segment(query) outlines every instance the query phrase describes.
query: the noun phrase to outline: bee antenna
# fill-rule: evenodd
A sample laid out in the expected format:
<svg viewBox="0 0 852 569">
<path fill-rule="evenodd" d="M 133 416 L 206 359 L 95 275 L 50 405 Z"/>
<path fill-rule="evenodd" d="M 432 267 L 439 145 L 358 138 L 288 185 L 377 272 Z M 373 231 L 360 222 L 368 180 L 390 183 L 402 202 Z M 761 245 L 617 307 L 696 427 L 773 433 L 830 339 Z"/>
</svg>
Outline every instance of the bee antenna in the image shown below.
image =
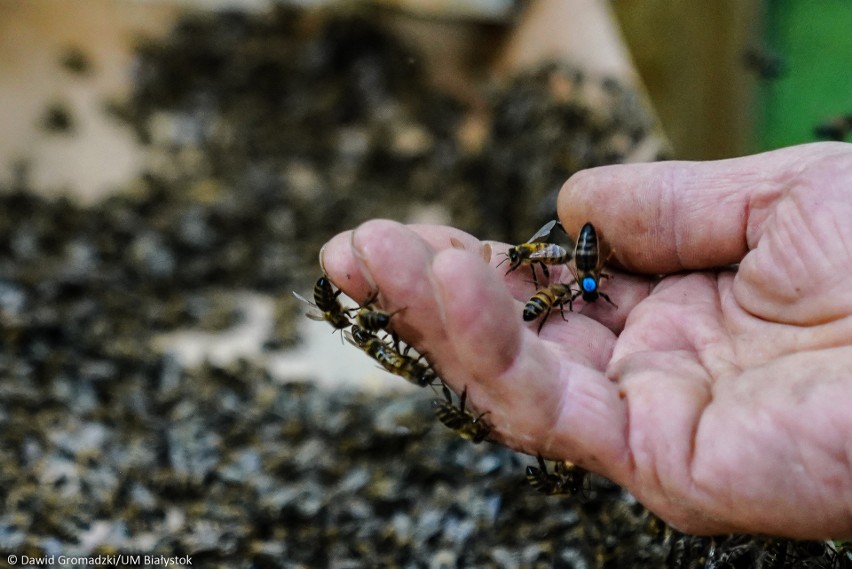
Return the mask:
<svg viewBox="0 0 852 569">
<path fill-rule="evenodd" d="M 500 267 L 502 264 L 508 260 L 509 260 L 509 255 L 506 253 L 502 252 L 498 254 L 500 254 L 505 256 L 505 258 L 499 262 L 496 266 L 496 267 Z"/>
</svg>

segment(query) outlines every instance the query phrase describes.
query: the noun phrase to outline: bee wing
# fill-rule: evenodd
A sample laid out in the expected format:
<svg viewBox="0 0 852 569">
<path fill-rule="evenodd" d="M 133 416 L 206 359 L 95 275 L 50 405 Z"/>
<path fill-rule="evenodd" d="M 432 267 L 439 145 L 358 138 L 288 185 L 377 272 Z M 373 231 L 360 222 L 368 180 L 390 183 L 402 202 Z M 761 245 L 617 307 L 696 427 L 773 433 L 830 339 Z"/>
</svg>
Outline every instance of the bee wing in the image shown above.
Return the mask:
<svg viewBox="0 0 852 569">
<path fill-rule="evenodd" d="M 315 304 L 301 295 L 297 292 L 295 291 L 291 291 L 294 297 L 303 302 L 313 307 L 316 307 L 316 304 Z"/>
<path fill-rule="evenodd" d="M 343 334 L 346 340 L 347 341 L 351 344 L 360 349 L 362 349 L 360 345 L 357 343 L 352 334 L 350 330 L 344 330 Z"/>
<path fill-rule="evenodd" d="M 543 238 L 550 234 L 553 228 L 557 223 L 557 219 L 555 219 L 548 222 L 537 231 L 531 238 L 527 240 L 527 243 L 534 242 Z"/>
<path fill-rule="evenodd" d="M 322 313 L 318 311 L 318 308 L 315 303 L 310 301 L 295 291 L 291 291 L 294 296 L 299 300 L 309 305 L 317 310 L 311 310 L 305 313 L 305 316 L 313 320 L 318 321 L 324 321 L 325 317 Z"/>
<path fill-rule="evenodd" d="M 565 256 L 566 262 L 568 262 L 573 254 L 572 251 L 569 251 L 557 244 L 548 244 L 548 246 L 537 250 L 529 254 L 529 260 L 548 259 Z"/>
</svg>

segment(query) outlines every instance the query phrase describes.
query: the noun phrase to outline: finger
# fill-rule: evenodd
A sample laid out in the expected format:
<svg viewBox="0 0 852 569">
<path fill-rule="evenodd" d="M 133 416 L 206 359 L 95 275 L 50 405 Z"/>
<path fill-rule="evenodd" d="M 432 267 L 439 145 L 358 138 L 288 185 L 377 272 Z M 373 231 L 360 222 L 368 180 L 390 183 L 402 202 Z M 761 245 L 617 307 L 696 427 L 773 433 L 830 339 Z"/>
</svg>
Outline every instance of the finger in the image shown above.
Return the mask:
<svg viewBox="0 0 852 569">
<path fill-rule="evenodd" d="M 543 339 L 522 324 L 517 304 L 495 273 L 482 263 L 471 263 L 471 257 L 462 251 L 448 250 L 435 255 L 432 269 L 435 284 L 444 307 L 447 344 L 453 364 L 447 371 L 446 380 L 457 392 L 467 387 L 468 399 L 478 412 L 488 412 L 487 419 L 494 429 L 494 436 L 506 445 L 523 452 L 573 458 L 615 477 L 624 478 L 624 408 L 614 384 L 605 379 L 597 367 L 605 365 L 596 356 L 611 349 L 615 336 L 598 323 L 580 316 L 572 322 L 578 331 L 581 326 L 585 335 L 574 344 L 557 344 Z"/>
<path fill-rule="evenodd" d="M 361 225 L 350 234 L 350 246 L 348 260 L 344 262 L 361 278 L 350 279 L 350 284 L 360 292 L 368 287 L 371 294 L 378 292 L 383 308 L 394 311 L 402 310 L 394 320 L 394 329 L 418 348 L 422 337 L 429 337 L 433 346 L 443 335 L 443 308 L 435 294 L 432 282 L 431 263 L 435 253 L 434 249 L 416 233 L 399 223 L 387 220 L 372 220 Z M 333 281 L 335 275 L 330 275 Z"/>
<path fill-rule="evenodd" d="M 349 294 L 364 295 L 372 282 L 390 307 L 406 307 L 393 324 L 403 338 L 429 354 L 429 361 L 456 392 L 468 389 L 468 404 L 476 413 L 489 412 L 486 419 L 494 428 L 494 437 L 513 448 L 532 454 L 582 458 L 584 463 L 617 477 L 606 469 L 624 462 L 613 459 L 623 452 L 623 410 L 614 385 L 603 377 L 604 358 L 598 356 L 610 353 L 615 336 L 601 324 L 579 315 L 571 324 L 574 340 L 564 345 L 542 339 L 522 323 L 520 305 L 507 290 L 501 275 L 486 264 L 478 254 L 450 247 L 436 253 L 419 234 L 402 225 L 387 221 L 370 221 L 351 234 L 333 239 L 323 251 L 326 273 Z M 554 326 L 567 326 L 559 320 Z"/>
<path fill-rule="evenodd" d="M 567 231 L 574 237 L 585 222 L 592 222 L 615 251 L 615 256 L 624 267 L 637 272 L 663 273 L 723 266 L 739 262 L 750 248 L 749 226 L 758 227 L 770 214 L 773 204 L 782 197 L 790 182 L 808 164 L 823 157 L 826 149 L 825 142 L 774 151 L 747 157 L 709 162 L 664 162 L 607 166 L 579 172 L 570 178 L 563 187 L 558 200 L 559 215 Z"/>
<path fill-rule="evenodd" d="M 404 226 L 419 237 L 436 252 L 460 246 L 466 251 L 482 258 L 485 245 L 491 249 L 490 266 L 508 288 L 512 297 L 523 304 L 517 310 L 521 313 L 523 305 L 528 302 L 540 287 L 533 284 L 531 268 L 528 264 L 506 274 L 504 262 L 509 245 L 497 242 L 482 242 L 472 235 L 452 227 L 422 224 Z M 574 304 L 575 312 L 599 321 L 616 334 L 621 331 L 633 307 L 648 295 L 655 280 L 611 271 L 612 278 L 602 280 L 603 289 L 618 307 L 613 306 L 602 300 L 594 303 L 585 303 L 579 299 Z M 351 298 L 361 301 L 377 291 L 377 287 L 372 276 L 365 272 L 363 261 L 352 251 L 352 232 L 344 232 L 331 239 L 321 251 L 320 262 L 324 273 Z M 567 265 L 554 265 L 549 268 L 549 282 L 570 282 L 573 278 Z M 550 334 L 551 324 L 547 324 L 542 328 L 545 335 Z M 537 329 L 540 321 L 536 320 L 528 325 L 532 329 Z M 542 275 L 541 268 L 536 268 L 540 279 Z M 553 314 L 550 318 L 559 319 L 558 315 Z M 574 318 L 569 314 L 566 319 Z"/>
</svg>

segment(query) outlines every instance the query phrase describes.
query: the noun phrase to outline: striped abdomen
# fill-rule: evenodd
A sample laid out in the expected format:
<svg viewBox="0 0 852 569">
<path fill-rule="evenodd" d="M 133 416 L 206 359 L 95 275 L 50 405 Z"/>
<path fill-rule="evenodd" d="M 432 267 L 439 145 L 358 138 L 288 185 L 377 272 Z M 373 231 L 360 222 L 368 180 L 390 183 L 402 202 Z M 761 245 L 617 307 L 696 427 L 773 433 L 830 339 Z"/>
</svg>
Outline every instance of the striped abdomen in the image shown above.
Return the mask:
<svg viewBox="0 0 852 569">
<path fill-rule="evenodd" d="M 562 283 L 555 283 L 538 291 L 527 303 L 524 308 L 523 315 L 524 321 L 532 321 L 551 309 L 555 305 L 560 304 L 565 301 L 566 297 L 570 300 L 571 291 L 570 286 Z"/>
<path fill-rule="evenodd" d="M 335 329 L 342 329 L 348 327 L 351 323 L 345 309 L 338 299 L 341 292 L 340 290 L 335 291 L 329 279 L 324 276 L 318 279 L 314 288 L 314 302 L 317 308 L 323 313 L 324 319 L 330 323 Z"/>
<path fill-rule="evenodd" d="M 598 236 L 593 224 L 587 222 L 582 228 L 578 237 L 574 253 L 574 258 L 577 270 L 583 276 L 584 273 L 594 272 L 598 270 L 599 256 Z"/>
<path fill-rule="evenodd" d="M 567 263 L 571 258 L 572 253 L 560 245 L 552 243 L 532 243 L 531 246 L 535 246 L 529 257 L 530 262 L 538 262 L 548 264 L 558 264 Z"/>
<path fill-rule="evenodd" d="M 363 328 L 370 331 L 377 331 L 386 329 L 389 326 L 391 315 L 385 311 L 363 308 L 358 311 L 356 318 L 357 323 Z"/>
</svg>

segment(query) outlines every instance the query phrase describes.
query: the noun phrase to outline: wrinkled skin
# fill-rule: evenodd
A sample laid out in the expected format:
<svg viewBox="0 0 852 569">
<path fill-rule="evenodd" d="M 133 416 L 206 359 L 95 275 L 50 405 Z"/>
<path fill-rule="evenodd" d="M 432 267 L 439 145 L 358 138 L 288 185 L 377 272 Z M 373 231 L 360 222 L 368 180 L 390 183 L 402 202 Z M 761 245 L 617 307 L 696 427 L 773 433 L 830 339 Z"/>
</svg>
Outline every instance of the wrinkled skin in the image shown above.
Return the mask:
<svg viewBox="0 0 852 569">
<path fill-rule="evenodd" d="M 603 288 L 618 306 L 578 301 L 564 321 L 555 311 L 537 336 L 538 322 L 522 322 L 522 307 L 534 291 L 528 268 L 509 273 L 496 267 L 508 245 L 496 243 L 490 264 L 484 263 L 479 240 L 451 227 L 413 225 L 375 219 L 331 239 L 320 256 L 325 272 L 351 298 L 365 298 L 377 287 L 385 309 L 405 308 L 393 322 L 400 335 L 428 357 L 448 385 L 458 393 L 467 386 L 469 406 L 487 414 L 494 439 L 521 452 L 571 460 L 628 488 L 640 501 L 678 529 L 701 534 L 748 532 L 803 538 L 852 537 L 852 264 L 852 144 L 821 142 L 738 159 L 702 163 L 670 162 L 602 167 L 578 173 L 565 183 L 559 198 L 559 216 L 569 234 L 575 235 L 584 222 L 592 221 L 615 252 Z M 569 281 L 569 270 L 555 266 L 550 280 Z M 451 246 L 450 237 L 465 245 L 464 251 Z"/>
</svg>

